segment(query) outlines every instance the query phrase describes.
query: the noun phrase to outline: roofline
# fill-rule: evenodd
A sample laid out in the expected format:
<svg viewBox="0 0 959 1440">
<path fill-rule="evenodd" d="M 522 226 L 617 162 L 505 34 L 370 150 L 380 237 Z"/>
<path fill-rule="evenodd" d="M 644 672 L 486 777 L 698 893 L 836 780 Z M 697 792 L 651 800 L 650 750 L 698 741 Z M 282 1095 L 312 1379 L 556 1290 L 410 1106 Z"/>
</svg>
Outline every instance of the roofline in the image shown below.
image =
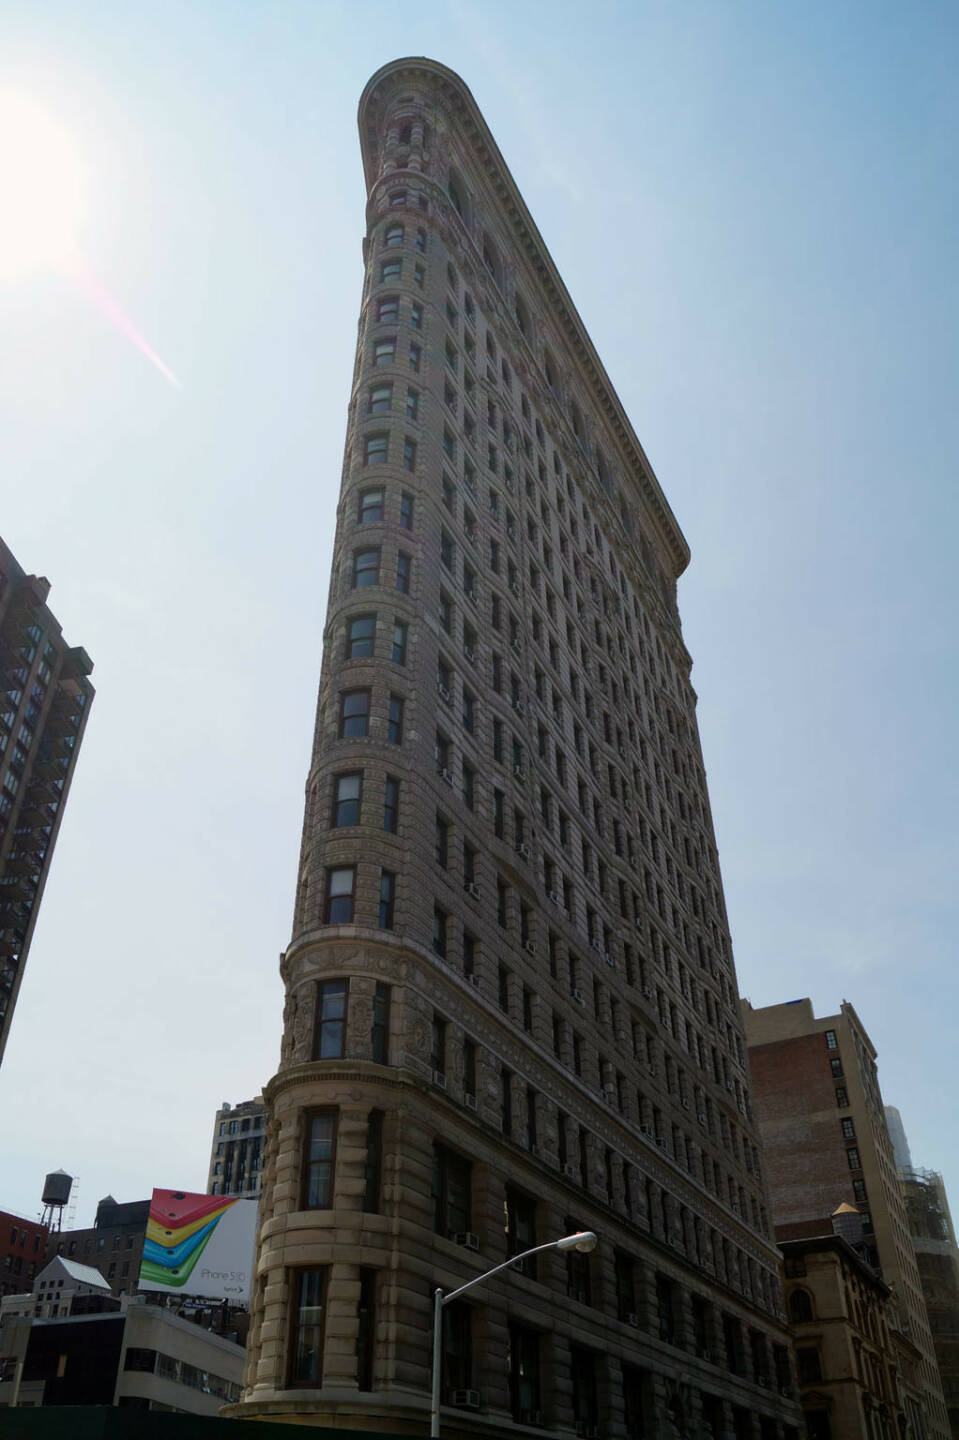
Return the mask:
<svg viewBox="0 0 959 1440">
<path fill-rule="evenodd" d="M 511 202 L 505 209 L 546 289 L 555 291 L 551 314 L 571 343 L 601 399 L 600 412 L 605 411 L 625 450 L 635 452 L 634 470 L 659 521 L 674 559 L 674 580 L 687 568 L 691 557 L 689 546 L 615 389 L 504 158 L 468 86 L 456 72 L 428 57 L 401 57 L 379 68 L 365 85 L 358 105 L 358 123 L 366 186 L 369 194 L 378 178 L 372 171 L 366 133 L 366 112 L 375 91 L 386 78 L 408 71 L 419 72 L 444 82 L 460 104 L 468 124 L 474 130 L 474 145 L 488 170 L 492 169 L 500 182 L 501 194 Z"/>
<path fill-rule="evenodd" d="M 837 1250 L 860 1271 L 871 1284 L 888 1298 L 892 1293 L 892 1288 L 862 1258 L 843 1236 L 833 1232 L 811 1237 L 798 1237 L 793 1239 L 777 1241 L 777 1246 L 784 1254 L 788 1250 L 801 1251 L 805 1253 L 824 1250 Z"/>
</svg>

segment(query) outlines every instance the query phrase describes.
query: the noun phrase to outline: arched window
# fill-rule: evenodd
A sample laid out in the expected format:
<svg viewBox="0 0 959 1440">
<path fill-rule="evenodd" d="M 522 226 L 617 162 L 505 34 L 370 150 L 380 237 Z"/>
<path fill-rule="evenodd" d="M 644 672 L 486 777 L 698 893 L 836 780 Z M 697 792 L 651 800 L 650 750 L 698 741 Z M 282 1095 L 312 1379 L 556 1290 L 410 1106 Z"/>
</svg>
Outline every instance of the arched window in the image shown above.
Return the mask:
<svg viewBox="0 0 959 1440">
<path fill-rule="evenodd" d="M 789 1311 L 790 1319 L 795 1323 L 804 1323 L 813 1320 L 813 1311 L 811 1299 L 807 1291 L 803 1289 L 795 1289 L 789 1299 Z"/>
</svg>

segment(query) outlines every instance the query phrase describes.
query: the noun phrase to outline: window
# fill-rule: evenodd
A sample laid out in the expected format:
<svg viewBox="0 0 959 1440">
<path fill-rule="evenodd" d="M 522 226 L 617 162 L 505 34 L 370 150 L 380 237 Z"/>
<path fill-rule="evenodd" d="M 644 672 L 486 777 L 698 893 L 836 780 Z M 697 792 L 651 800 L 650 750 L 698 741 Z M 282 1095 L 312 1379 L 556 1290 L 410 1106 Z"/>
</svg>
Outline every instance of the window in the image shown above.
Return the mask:
<svg viewBox="0 0 959 1440">
<path fill-rule="evenodd" d="M 427 247 L 427 239 L 426 232 L 419 228 L 416 233 L 415 244 L 417 251 L 421 252 L 425 252 Z"/>
<path fill-rule="evenodd" d="M 353 588 L 361 588 L 374 586 L 379 583 L 380 549 L 376 547 L 370 549 L 355 551 L 353 557 Z"/>
<path fill-rule="evenodd" d="M 347 631 L 346 654 L 347 659 L 370 658 L 373 654 L 374 647 L 376 614 L 357 616 L 349 622 Z"/>
<path fill-rule="evenodd" d="M 796 1323 L 805 1323 L 813 1320 L 812 1302 L 809 1293 L 802 1289 L 795 1289 L 789 1297 L 788 1306 L 790 1320 Z"/>
<path fill-rule="evenodd" d="M 370 697 L 371 693 L 368 689 L 341 692 L 340 703 L 340 712 L 339 735 L 341 739 L 366 737 L 369 731 Z"/>
<path fill-rule="evenodd" d="M 360 510 L 356 517 L 362 527 L 378 523 L 383 517 L 383 488 L 377 485 L 376 490 L 360 490 Z M 386 460 L 386 454 L 382 457 Z"/>
<path fill-rule="evenodd" d="M 377 366 L 392 365 L 395 359 L 396 341 L 395 337 L 380 338 L 374 343 L 373 352 L 374 364 Z"/>
<path fill-rule="evenodd" d="M 395 295 L 381 297 L 377 303 L 377 323 L 388 322 L 394 323 L 398 320 L 399 308 L 399 298 Z"/>
<path fill-rule="evenodd" d="M 402 743 L 403 733 L 404 703 L 403 699 L 392 693 L 389 698 L 388 729 L 387 738 L 389 743 L 398 745 Z"/>
<path fill-rule="evenodd" d="M 865 1203 L 867 1200 L 867 1193 L 865 1181 L 861 1179 L 853 1180 L 853 1192 L 854 1198 L 857 1203 Z"/>
<path fill-rule="evenodd" d="M 423 312 L 421 303 L 413 302 L 410 308 L 410 322 L 411 328 L 418 330 L 422 329 L 422 318 Z M 411 361 L 411 368 L 418 369 L 418 364 L 413 366 Z"/>
<path fill-rule="evenodd" d="M 507 1067 L 502 1067 L 501 1072 L 501 1126 L 504 1136 L 508 1137 L 512 1136 L 513 1120 L 512 1091 L 512 1074 Z"/>
<path fill-rule="evenodd" d="M 416 468 L 416 460 L 417 446 L 415 441 L 410 436 L 404 437 L 403 454 L 403 465 L 409 472 L 414 472 Z"/>
<path fill-rule="evenodd" d="M 406 665 L 408 627 L 407 623 L 398 619 L 394 619 L 391 662 L 400 665 Z"/>
<path fill-rule="evenodd" d="M 390 999 L 390 985 L 377 981 L 374 994 L 371 1034 L 371 1058 L 376 1063 L 386 1065 L 388 1061 Z"/>
<path fill-rule="evenodd" d="M 838 1043 L 836 1033 L 833 1029 L 825 1030 L 825 1041 L 827 1050 L 833 1051 L 838 1048 Z"/>
<path fill-rule="evenodd" d="M 301 1208 L 306 1209 L 316 1208 L 325 1209 L 332 1208 L 337 1115 L 334 1109 L 306 1113 L 305 1146 Z"/>
<path fill-rule="evenodd" d="M 318 983 L 317 990 L 316 1024 L 313 1049 L 313 1059 L 343 1058 L 345 1049 L 345 1036 L 348 995 L 348 980 L 343 978 Z"/>
<path fill-rule="evenodd" d="M 635 1287 L 635 1269 L 633 1258 L 625 1252 L 617 1249 L 614 1253 L 615 1281 L 617 1304 L 617 1313 L 619 1321 L 625 1321 L 637 1311 Z"/>
<path fill-rule="evenodd" d="M 844 1074 L 842 1062 L 840 1058 L 833 1057 L 830 1060 L 831 1071 L 833 1078 L 841 1078 Z"/>
<path fill-rule="evenodd" d="M 385 235 L 385 244 L 389 247 L 399 246 L 403 244 L 404 238 L 404 227 L 401 225 L 394 225 L 387 228 Z"/>
<path fill-rule="evenodd" d="M 504 1203 L 504 1215 L 508 1258 L 536 1247 L 536 1203 L 533 1198 L 507 1185 Z M 531 1278 L 536 1278 L 535 1257 L 531 1257 L 515 1268 Z"/>
<path fill-rule="evenodd" d="M 410 590 L 411 570 L 412 563 L 411 558 L 407 553 L 400 551 L 397 555 L 396 586 L 397 591 L 404 594 L 408 594 Z"/>
<path fill-rule="evenodd" d="M 397 833 L 398 825 L 400 782 L 396 777 L 387 775 L 385 780 L 384 797 L 383 829 L 390 833 Z"/>
<path fill-rule="evenodd" d="M 841 1126 L 842 1134 L 845 1139 L 852 1140 L 856 1139 L 854 1124 L 852 1118 L 844 1118 L 841 1122 Z"/>
<path fill-rule="evenodd" d="M 540 1338 L 538 1332 L 516 1324 L 510 1324 L 508 1339 L 507 1362 L 511 1410 L 514 1420 L 519 1423 L 538 1424 L 542 1421 L 541 1406 Z"/>
<path fill-rule="evenodd" d="M 403 262 L 399 259 L 384 261 L 381 265 L 379 278 L 381 283 L 389 283 L 398 282 L 401 278 L 402 274 Z"/>
<path fill-rule="evenodd" d="M 400 517 L 400 524 L 401 528 L 411 531 L 413 527 L 414 501 L 413 495 L 407 492 L 403 492 L 401 496 Z"/>
<path fill-rule="evenodd" d="M 445 1398 L 448 1404 L 457 1391 L 471 1389 L 473 1348 L 471 1330 L 471 1310 L 468 1304 L 455 1301 L 442 1309 L 442 1375 Z"/>
<path fill-rule="evenodd" d="M 448 914 L 440 907 L 434 904 L 432 944 L 433 951 L 439 957 L 445 959 L 447 954 Z"/>
<path fill-rule="evenodd" d="M 392 392 L 392 384 L 385 384 L 369 388 L 368 413 L 375 414 L 387 413 L 391 410 Z"/>
<path fill-rule="evenodd" d="M 659 1324 L 659 1338 L 666 1343 L 677 1344 L 676 1319 L 676 1284 L 666 1276 L 656 1274 L 656 1295 Z"/>
<path fill-rule="evenodd" d="M 590 1352 L 572 1345 L 570 1351 L 572 1390 L 572 1404 L 575 1427 L 578 1433 L 593 1432 L 598 1428 L 598 1407 L 595 1356 Z"/>
<path fill-rule="evenodd" d="M 435 1232 L 445 1236 L 469 1231 L 471 1227 L 471 1190 L 472 1176 L 470 1163 L 458 1154 L 438 1142 L 434 1147 L 432 1190 Z"/>
<path fill-rule="evenodd" d="M 462 792 L 465 805 L 472 810 L 475 804 L 475 783 L 476 773 L 474 769 L 464 761 L 462 768 Z"/>
<path fill-rule="evenodd" d="M 856 1171 L 862 1169 L 860 1155 L 858 1149 L 854 1147 L 847 1149 L 847 1161 L 850 1170 Z"/>
<path fill-rule="evenodd" d="M 294 1270 L 294 1280 L 291 1289 L 294 1298 L 291 1322 L 290 1358 L 290 1385 L 318 1387 L 322 1382 L 322 1356 L 327 1268 Z"/>
<path fill-rule="evenodd" d="M 362 771 L 338 776 L 335 781 L 333 812 L 331 823 L 334 828 L 356 825 L 360 822 L 360 814 L 362 783 Z"/>
<path fill-rule="evenodd" d="M 848 1094 L 845 1087 L 837 1087 L 835 1092 L 836 1096 L 836 1103 L 839 1108 L 845 1108 L 849 1105 Z"/>
<path fill-rule="evenodd" d="M 438 813 L 435 817 L 435 829 L 434 852 L 436 863 L 444 869 L 448 867 L 449 843 L 449 824 L 445 817 Z"/>
<path fill-rule="evenodd" d="M 355 884 L 355 866 L 327 870 L 327 892 L 325 920 L 327 924 L 350 924 L 353 919 Z"/>
<path fill-rule="evenodd" d="M 395 885 L 396 879 L 395 874 L 384 869 L 381 873 L 380 892 L 378 915 L 378 926 L 382 929 L 392 929 L 394 924 Z"/>
<path fill-rule="evenodd" d="M 420 371 L 421 353 L 421 348 L 416 342 L 410 342 L 409 349 L 409 368 L 413 371 L 418 373 Z"/>
</svg>

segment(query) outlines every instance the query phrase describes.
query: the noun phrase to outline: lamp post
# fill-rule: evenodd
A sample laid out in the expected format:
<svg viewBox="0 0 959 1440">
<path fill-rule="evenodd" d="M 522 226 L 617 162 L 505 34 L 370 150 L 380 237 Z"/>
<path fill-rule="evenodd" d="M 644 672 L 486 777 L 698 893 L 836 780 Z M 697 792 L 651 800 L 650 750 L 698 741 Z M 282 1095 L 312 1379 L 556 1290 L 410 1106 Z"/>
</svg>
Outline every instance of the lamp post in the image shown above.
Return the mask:
<svg viewBox="0 0 959 1440">
<path fill-rule="evenodd" d="M 574 1250 L 587 1254 L 596 1248 L 597 1236 L 592 1232 L 579 1232 L 535 1247 L 512 1257 L 488 1271 L 445 1295 L 439 1286 L 434 1293 L 434 1314 L 430 1440 L 440 1440 L 440 1404 L 442 1361 L 442 1319 L 443 1307 L 459 1297 L 466 1291 L 504 1270 L 533 1255 L 553 1248 L 563 1251 Z"/>
</svg>

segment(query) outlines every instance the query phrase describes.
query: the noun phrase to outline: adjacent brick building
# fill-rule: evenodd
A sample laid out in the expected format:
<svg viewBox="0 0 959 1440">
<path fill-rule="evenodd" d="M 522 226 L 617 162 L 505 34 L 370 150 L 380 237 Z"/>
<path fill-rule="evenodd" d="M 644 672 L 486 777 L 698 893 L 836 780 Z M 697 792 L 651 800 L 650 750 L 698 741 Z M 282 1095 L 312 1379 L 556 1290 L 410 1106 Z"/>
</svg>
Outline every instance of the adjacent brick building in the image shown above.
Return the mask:
<svg viewBox="0 0 959 1440">
<path fill-rule="evenodd" d="M 106 1278 L 114 1295 L 135 1294 L 137 1287 L 151 1200 L 119 1203 L 109 1194 L 98 1203 L 94 1225 L 87 1228 L 49 1233 L 46 1260 L 59 1256 L 95 1268 Z"/>
<path fill-rule="evenodd" d="M 468 89 L 454 73 L 426 59 L 388 64 L 366 86 L 358 117 L 368 193 L 364 285 L 292 938 L 280 965 L 287 996 L 280 1068 L 263 1093 L 270 1115 L 244 1403 L 231 1414 L 426 1433 L 433 1287 L 451 1288 L 532 1245 L 587 1227 L 600 1236 L 593 1256 L 548 1254 L 485 1285 L 444 1314 L 444 1434 L 712 1435 L 717 1440 L 782 1440 L 798 1423 L 777 1253 L 771 1237 L 733 963 L 675 582 L 690 558 L 685 540 L 530 214 Z"/>
<path fill-rule="evenodd" d="M 35 1278 L 44 1263 L 47 1237 L 47 1227 L 36 1220 L 31 1220 L 9 1212 L 0 1212 L 0 1296 L 23 1293 L 31 1289 Z"/>
<path fill-rule="evenodd" d="M 785 1241 L 808 1233 L 808 1224 L 851 1204 L 862 1216 L 864 1257 L 890 1287 L 889 1322 L 894 1338 L 898 1335 L 902 1402 L 899 1424 L 914 1436 L 947 1440 L 951 1429 L 881 1096 L 874 1048 L 853 1006 L 844 1001 L 838 1015 L 816 1019 L 810 1000 L 806 999 L 754 1010 L 746 1001 L 743 1005 L 755 1106 L 764 1149 L 772 1212 L 778 1238 Z"/>
<path fill-rule="evenodd" d="M 26 573 L 0 539 L 0 1064 L 2 1059 L 47 876 L 94 691 L 88 678 L 93 665 L 83 648 L 66 646 L 59 623 L 48 607 L 49 580 Z"/>
</svg>

